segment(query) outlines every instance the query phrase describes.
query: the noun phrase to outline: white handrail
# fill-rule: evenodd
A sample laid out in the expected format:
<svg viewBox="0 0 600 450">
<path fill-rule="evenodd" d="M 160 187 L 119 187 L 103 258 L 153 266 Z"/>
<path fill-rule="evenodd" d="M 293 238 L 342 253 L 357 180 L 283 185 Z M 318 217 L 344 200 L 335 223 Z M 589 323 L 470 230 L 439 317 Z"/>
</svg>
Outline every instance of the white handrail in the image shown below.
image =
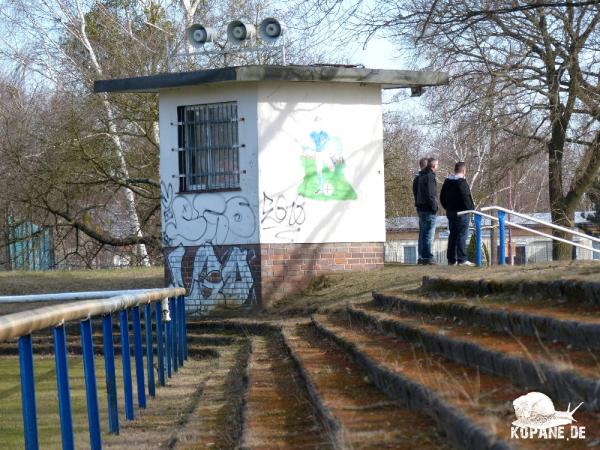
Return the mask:
<svg viewBox="0 0 600 450">
<path fill-rule="evenodd" d="M 598 249 L 580 244 L 561 238 L 518 224 L 506 220 L 503 222 L 507 225 L 512 226 L 519 229 L 530 232 L 537 235 L 561 242 L 590 251 L 600 254 L 600 249 Z M 462 215 L 469 214 L 473 213 L 492 220 L 499 221 L 497 217 L 474 210 L 468 210 L 466 211 L 462 211 L 457 213 L 457 215 Z"/>
<path fill-rule="evenodd" d="M 536 218 L 532 216 L 517 212 L 498 206 L 490 206 L 481 208 L 481 211 L 488 211 L 493 210 L 505 212 L 505 213 L 526 219 L 561 231 L 600 243 L 600 239 L 574 230 L 557 225 L 551 222 L 544 221 Z"/>
<path fill-rule="evenodd" d="M 153 289 L 136 289 L 132 290 L 95 291 L 59 293 L 41 294 L 17 295 L 0 296 L 0 304 L 7 303 L 40 302 L 60 302 L 67 301 L 88 300 L 108 298 L 121 295 L 141 293 L 150 291 Z"/>
<path fill-rule="evenodd" d="M 186 294 L 186 289 L 173 287 L 146 291 L 114 296 L 106 299 L 90 300 L 44 307 L 0 316 L 0 342 L 12 338 L 23 336 L 45 328 L 54 327 L 71 320 L 85 320 L 94 316 L 109 314 L 142 304 L 163 301 L 167 298 Z"/>
</svg>

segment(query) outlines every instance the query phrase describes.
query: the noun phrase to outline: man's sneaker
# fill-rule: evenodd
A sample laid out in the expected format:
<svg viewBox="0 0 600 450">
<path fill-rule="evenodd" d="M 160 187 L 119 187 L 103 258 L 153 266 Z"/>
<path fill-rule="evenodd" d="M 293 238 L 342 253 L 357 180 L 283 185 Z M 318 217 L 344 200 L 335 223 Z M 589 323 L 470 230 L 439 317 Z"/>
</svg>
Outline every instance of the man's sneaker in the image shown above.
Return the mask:
<svg viewBox="0 0 600 450">
<path fill-rule="evenodd" d="M 437 265 L 437 263 L 433 260 L 423 260 L 423 265 Z"/>
<path fill-rule="evenodd" d="M 475 264 L 469 261 L 465 261 L 463 262 L 458 262 L 457 265 L 460 266 L 467 266 L 471 267 L 476 265 Z"/>
</svg>

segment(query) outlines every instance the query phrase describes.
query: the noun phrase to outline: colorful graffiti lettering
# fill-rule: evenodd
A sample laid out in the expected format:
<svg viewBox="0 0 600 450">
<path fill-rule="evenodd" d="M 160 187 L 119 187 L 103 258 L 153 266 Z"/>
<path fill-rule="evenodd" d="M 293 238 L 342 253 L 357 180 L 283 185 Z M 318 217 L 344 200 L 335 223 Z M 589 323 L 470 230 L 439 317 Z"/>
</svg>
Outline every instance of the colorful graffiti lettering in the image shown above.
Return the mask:
<svg viewBox="0 0 600 450">
<path fill-rule="evenodd" d="M 256 251 L 252 248 L 243 249 L 237 246 L 227 246 L 219 257 L 215 247 L 209 244 L 205 244 L 198 247 L 188 247 L 178 246 L 169 253 L 166 258 L 169 271 L 171 285 L 184 287 L 189 291 L 186 300 L 186 310 L 192 314 L 204 314 L 217 307 L 234 307 L 256 305 L 255 278 L 250 267 L 256 258 Z M 191 278 L 185 280 L 183 268 L 192 257 Z"/>
</svg>

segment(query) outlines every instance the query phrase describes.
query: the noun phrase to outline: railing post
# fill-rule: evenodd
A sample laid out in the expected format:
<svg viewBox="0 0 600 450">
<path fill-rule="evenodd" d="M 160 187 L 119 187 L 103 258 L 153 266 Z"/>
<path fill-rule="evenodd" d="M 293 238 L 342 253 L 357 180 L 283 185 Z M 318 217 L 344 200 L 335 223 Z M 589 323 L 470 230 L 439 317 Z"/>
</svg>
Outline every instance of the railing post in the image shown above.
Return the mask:
<svg viewBox="0 0 600 450">
<path fill-rule="evenodd" d="M 132 380 L 130 354 L 129 334 L 128 325 L 128 311 L 125 309 L 120 312 L 121 352 L 122 356 L 123 376 L 125 411 L 126 420 L 134 420 L 134 409 L 132 389 Z"/>
<path fill-rule="evenodd" d="M 171 329 L 172 325 L 172 317 L 167 316 L 165 319 L 165 324 L 166 346 L 166 361 L 167 377 L 171 379 L 172 373 L 172 333 Z M 170 302 L 168 302 L 168 307 L 167 312 L 169 312 L 170 306 Z"/>
<path fill-rule="evenodd" d="M 165 369 L 164 364 L 165 360 L 164 353 L 164 340 L 163 335 L 162 312 L 162 306 L 160 301 L 155 304 L 155 327 L 157 339 L 157 348 L 158 370 L 158 382 L 160 386 L 165 386 Z"/>
<path fill-rule="evenodd" d="M 151 303 L 146 303 L 144 312 L 145 326 L 146 348 L 146 359 L 148 382 L 148 393 L 151 397 L 155 397 L 155 382 L 153 362 L 153 350 L 152 327 L 152 314 Z"/>
<path fill-rule="evenodd" d="M 188 358 L 188 345 L 187 324 L 187 319 L 185 307 L 185 296 L 181 296 L 182 308 L 182 321 L 183 325 L 184 341 L 184 359 L 187 360 Z"/>
<path fill-rule="evenodd" d="M 178 307 L 177 309 L 178 313 L 178 347 L 179 365 L 183 367 L 184 357 L 185 338 L 184 333 L 184 318 L 185 314 L 184 310 L 183 297 L 179 295 L 176 300 Z"/>
<path fill-rule="evenodd" d="M 102 446 L 101 441 L 100 423 L 99 414 L 94 359 L 93 343 L 92 336 L 91 319 L 82 320 L 80 325 L 81 329 L 82 352 L 83 356 L 84 374 L 86 389 L 86 394 L 88 414 L 88 419 L 90 439 L 90 448 L 93 450 L 100 450 Z"/>
<path fill-rule="evenodd" d="M 119 434 L 118 406 L 117 399 L 117 391 L 113 333 L 113 323 L 111 314 L 105 314 L 102 319 L 103 341 L 106 386 L 107 390 L 108 415 L 109 433 Z"/>
<path fill-rule="evenodd" d="M 53 328 L 54 348 L 58 398 L 62 445 L 63 450 L 74 449 L 74 440 L 70 395 L 69 384 L 66 334 L 64 324 Z"/>
<path fill-rule="evenodd" d="M 169 307 L 172 324 L 171 325 L 172 340 L 171 338 L 172 348 L 171 352 L 172 360 L 172 366 L 174 374 L 178 371 L 178 314 L 176 300 L 174 297 L 169 300 Z"/>
<path fill-rule="evenodd" d="M 498 261 L 500 265 L 505 265 L 505 219 L 506 215 L 504 211 L 498 211 L 497 213 L 499 224 L 499 246 L 498 257 L 499 261 Z"/>
<path fill-rule="evenodd" d="M 132 309 L 133 334 L 134 336 L 134 350 L 136 369 L 136 376 L 138 396 L 138 405 L 140 409 L 146 409 L 145 381 L 144 376 L 143 351 L 142 346 L 142 341 L 141 322 L 139 306 L 135 305 Z"/>
<path fill-rule="evenodd" d="M 36 411 L 35 386 L 34 376 L 33 353 L 31 335 L 20 336 L 18 340 L 21 385 L 22 405 L 22 410 L 24 429 L 25 450 L 35 450 L 39 449 Z"/>
<path fill-rule="evenodd" d="M 476 240 L 476 251 L 475 262 L 478 267 L 482 267 L 482 250 L 481 227 L 481 216 L 475 213 L 474 220 L 475 224 Z"/>
</svg>

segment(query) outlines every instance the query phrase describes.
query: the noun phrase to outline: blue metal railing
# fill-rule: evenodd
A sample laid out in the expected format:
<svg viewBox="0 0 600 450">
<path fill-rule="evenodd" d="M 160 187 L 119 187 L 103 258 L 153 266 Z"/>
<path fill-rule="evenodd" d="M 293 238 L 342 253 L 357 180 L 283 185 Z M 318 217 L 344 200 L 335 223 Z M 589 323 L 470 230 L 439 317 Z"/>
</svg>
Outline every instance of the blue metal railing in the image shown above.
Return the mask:
<svg viewBox="0 0 600 450">
<path fill-rule="evenodd" d="M 134 420 L 133 392 L 129 335 L 129 317 L 131 313 L 133 333 L 133 349 L 135 364 L 138 407 L 142 409 L 146 407 L 146 385 L 149 396 L 155 397 L 156 393 L 153 362 L 155 345 L 158 362 L 158 385 L 165 386 L 165 358 L 167 359 L 168 377 L 172 377 L 171 366 L 176 370 L 187 358 L 187 334 L 185 316 L 184 289 L 180 288 L 161 289 L 140 291 L 99 300 L 91 300 L 40 308 L 18 313 L 0 316 L 0 342 L 12 338 L 18 337 L 25 449 L 32 450 L 39 448 L 36 408 L 33 349 L 31 333 L 43 329 L 52 328 L 56 366 L 57 392 L 62 444 L 62 449 L 74 449 L 74 435 L 68 369 L 67 335 L 64 322 L 79 320 L 87 406 L 89 445 L 90 449 L 101 449 L 102 445 L 94 354 L 92 317 L 101 317 L 105 375 L 108 409 L 108 433 L 119 433 L 119 427 L 112 313 L 119 313 L 125 416 L 126 420 Z M 142 327 L 140 306 L 143 304 L 146 354 L 146 368 L 144 373 Z M 152 328 L 152 303 L 155 303 L 155 326 Z M 166 348 L 163 333 L 167 337 Z"/>
<path fill-rule="evenodd" d="M 577 231 L 562 227 L 552 223 L 543 221 L 533 217 L 495 206 L 482 208 L 483 211 L 493 210 L 497 211 L 497 217 L 475 210 L 461 211 L 457 215 L 473 214 L 475 227 L 476 249 L 475 262 L 478 267 L 483 266 L 482 247 L 482 221 L 485 217 L 492 222 L 497 221 L 499 230 L 499 240 L 498 265 L 505 265 L 505 259 L 506 237 L 505 229 L 507 225 L 553 240 L 600 254 L 600 250 L 592 247 L 587 246 L 565 239 L 516 223 L 506 220 L 506 214 L 514 215 L 546 226 L 550 228 L 556 229 L 572 235 L 583 237 L 592 241 L 600 242 L 600 239 L 595 237 L 584 234 Z"/>
</svg>

